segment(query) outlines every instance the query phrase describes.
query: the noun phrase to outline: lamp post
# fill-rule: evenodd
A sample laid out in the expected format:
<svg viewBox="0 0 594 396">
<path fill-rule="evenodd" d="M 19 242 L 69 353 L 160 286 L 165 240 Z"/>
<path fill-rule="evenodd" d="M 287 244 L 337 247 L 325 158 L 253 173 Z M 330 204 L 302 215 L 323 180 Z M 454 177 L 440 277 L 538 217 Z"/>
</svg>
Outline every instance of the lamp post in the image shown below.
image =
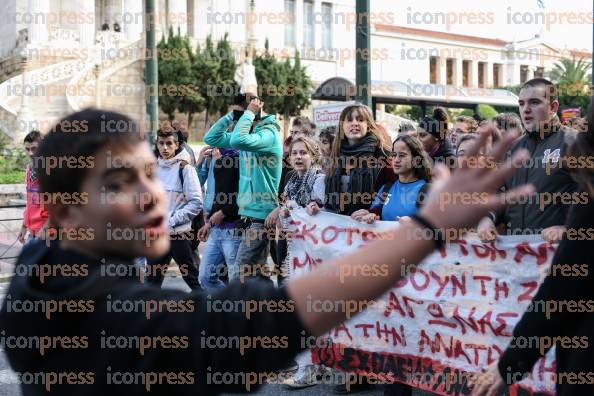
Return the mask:
<svg viewBox="0 0 594 396">
<path fill-rule="evenodd" d="M 357 93 L 356 97 L 358 101 L 370 107 L 372 106 L 371 93 L 371 74 L 369 53 L 371 32 L 370 27 L 370 0 L 356 0 L 356 15 L 357 19 L 356 26 L 356 85 Z"/>
<path fill-rule="evenodd" d="M 148 130 L 150 143 L 153 144 L 156 140 L 156 134 L 158 127 L 158 117 L 159 113 L 158 100 L 158 61 L 156 47 L 156 30 L 157 18 L 156 13 L 155 0 L 145 0 L 145 11 L 146 15 L 145 19 L 146 23 L 145 29 L 146 33 L 146 49 L 145 80 L 146 88 L 148 91 L 146 105 L 147 114 L 150 121 Z"/>
</svg>

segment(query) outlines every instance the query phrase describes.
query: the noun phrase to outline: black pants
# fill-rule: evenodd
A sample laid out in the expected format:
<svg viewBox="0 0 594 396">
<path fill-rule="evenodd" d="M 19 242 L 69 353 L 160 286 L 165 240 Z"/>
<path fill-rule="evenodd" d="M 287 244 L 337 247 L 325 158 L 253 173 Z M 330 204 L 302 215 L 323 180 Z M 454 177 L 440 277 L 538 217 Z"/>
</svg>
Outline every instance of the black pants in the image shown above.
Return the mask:
<svg viewBox="0 0 594 396">
<path fill-rule="evenodd" d="M 200 289 L 198 277 L 198 271 L 199 263 L 196 263 L 194 258 L 196 255 L 192 251 L 191 242 L 187 240 L 171 240 L 171 246 L 169 252 L 164 256 L 160 258 L 147 260 L 149 273 L 147 277 L 147 283 L 161 286 L 164 278 L 164 273 L 172 258 L 175 260 L 186 283 L 192 290 Z"/>
</svg>

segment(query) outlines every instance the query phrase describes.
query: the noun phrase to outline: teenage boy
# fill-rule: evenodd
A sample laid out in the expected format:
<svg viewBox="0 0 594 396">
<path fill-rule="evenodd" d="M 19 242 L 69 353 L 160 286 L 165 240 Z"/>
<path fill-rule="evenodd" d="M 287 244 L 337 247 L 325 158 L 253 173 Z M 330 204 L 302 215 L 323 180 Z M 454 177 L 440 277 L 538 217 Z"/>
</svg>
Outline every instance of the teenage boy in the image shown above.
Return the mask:
<svg viewBox="0 0 594 396">
<path fill-rule="evenodd" d="M 186 283 L 193 290 L 199 288 L 197 255 L 193 254 L 192 239 L 198 236 L 192 235 L 198 230 L 192 230 L 192 222 L 197 216 L 201 216 L 202 207 L 200 186 L 195 168 L 191 166 L 188 152 L 181 148 L 177 131 L 169 129 L 158 131 L 156 144 L 159 155 L 157 162 L 157 176 L 168 195 L 168 213 L 166 221 L 171 235 L 171 247 L 168 253 L 162 257 L 148 260 L 148 282 L 161 285 L 163 281 L 163 277 L 171 258 L 175 260 Z"/>
<path fill-rule="evenodd" d="M 490 210 L 498 209 L 503 199 L 493 194 L 525 156 L 519 155 L 508 165 L 499 169 L 460 168 L 449 180 L 442 168 L 436 170 L 439 179 L 421 212 L 383 238 L 345 257 L 332 260 L 278 289 L 262 282 L 233 283 L 210 297 L 199 291 L 189 293 L 141 285 L 135 277 L 134 256 L 159 257 L 168 252 L 167 198 L 156 175 L 156 160 L 148 144 L 141 139 L 136 126 L 125 115 L 86 109 L 61 121 L 43 141 L 37 153 L 40 157 L 92 158 L 94 166 L 89 168 L 59 167 L 48 173 L 38 171 L 42 191 L 56 197 L 46 206 L 57 231 L 47 247 L 42 241 L 35 241 L 24 249 L 0 313 L 0 330 L 5 343 L 3 349 L 12 368 L 20 378 L 23 395 L 135 395 L 150 392 L 157 394 L 198 395 L 251 390 L 266 380 L 306 344 L 301 337 L 321 336 L 391 288 L 401 277 L 401 262 L 419 262 L 441 244 L 445 229 L 470 227 Z M 485 193 L 487 199 L 464 205 L 457 203 L 448 204 L 440 211 L 440 197 L 444 195 Z M 328 313 L 309 309 L 311 301 L 337 301 L 339 307 L 350 306 L 350 312 L 338 309 Z M 360 268 L 387 264 L 389 272 L 368 276 Z M 512 141 L 508 138 L 492 152 L 494 161 L 499 160 Z M 138 238 L 113 238 L 117 229 L 132 231 Z M 70 195 L 82 191 L 87 201 L 69 205 Z M 526 196 L 530 188 L 508 192 L 510 199 Z M 486 143 L 487 135 L 482 135 L 473 153 Z M 94 237 L 74 238 L 78 229 Z M 104 199 L 106 191 L 122 199 Z M 79 131 L 71 128 L 73 124 L 85 126 Z M 413 235 L 433 235 L 425 240 Z"/>
<path fill-rule="evenodd" d="M 283 151 L 280 134 L 280 126 L 273 115 L 262 116 L 263 102 L 256 96 L 249 94 L 236 98 L 234 110 L 220 119 L 213 125 L 204 138 L 205 143 L 211 146 L 240 150 L 240 172 L 238 205 L 243 229 L 241 243 L 238 250 L 235 264 L 229 268 L 229 280 L 236 279 L 241 272 L 246 277 L 257 277 L 261 279 L 269 279 L 262 275 L 262 270 L 267 264 L 269 239 L 264 227 L 265 219 L 278 205 L 278 190 L 281 176 Z M 229 131 L 234 120 L 238 121 L 230 133 Z"/>
<path fill-rule="evenodd" d="M 23 223 L 17 237 L 20 243 L 24 244 L 36 237 L 44 238 L 44 232 L 47 227 L 48 213 L 44 208 L 43 203 L 40 197 L 39 183 L 34 164 L 35 158 L 35 153 L 42 138 L 40 131 L 34 130 L 26 135 L 24 139 L 24 148 L 30 160 L 26 168 L 25 182 L 26 186 L 26 205 L 23 216 Z"/>
<path fill-rule="evenodd" d="M 504 224 L 507 234 L 541 234 L 544 239 L 550 242 L 557 242 L 561 240 L 566 230 L 565 224 L 572 204 L 581 203 L 582 197 L 577 191 L 578 187 L 564 162 L 567 157 L 567 150 L 576 137 L 578 132 L 561 124 L 557 114 L 559 104 L 556 85 L 545 79 L 537 78 L 526 82 L 520 91 L 519 102 L 521 119 L 526 132 L 523 136 L 519 138 L 510 151 L 512 153 L 520 149 L 527 149 L 532 157 L 503 186 L 508 189 L 527 182 L 534 184 L 537 194 L 528 201 L 510 205 L 500 212 L 492 213 L 478 224 L 477 232 L 480 238 L 485 241 L 495 240 L 497 236 L 497 225 Z"/>
</svg>

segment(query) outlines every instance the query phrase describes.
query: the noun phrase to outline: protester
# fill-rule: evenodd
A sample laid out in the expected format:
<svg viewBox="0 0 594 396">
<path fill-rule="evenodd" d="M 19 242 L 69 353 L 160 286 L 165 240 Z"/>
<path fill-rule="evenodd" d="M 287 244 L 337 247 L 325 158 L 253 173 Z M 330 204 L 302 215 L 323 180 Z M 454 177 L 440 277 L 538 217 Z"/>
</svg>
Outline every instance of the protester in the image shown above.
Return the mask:
<svg viewBox="0 0 594 396">
<path fill-rule="evenodd" d="M 525 312 L 513 331 L 513 339 L 532 339 L 538 341 L 521 348 L 507 348 L 497 363 L 478 379 L 473 395 L 496 395 L 501 388 L 519 381 L 529 374 L 537 360 L 555 345 L 555 382 L 556 394 L 560 396 L 587 395 L 594 395 L 594 346 L 590 340 L 594 331 L 594 316 L 591 309 L 550 309 L 564 303 L 586 302 L 588 305 L 594 298 L 592 287 L 594 280 L 594 270 L 592 263 L 592 253 L 594 246 L 593 238 L 576 238 L 565 235 L 562 240 L 553 259 L 551 267 L 581 267 L 584 275 L 572 276 L 555 276 L 555 272 L 550 272 L 543 282 L 531 303 L 533 308 Z M 591 168 L 572 169 L 573 176 L 579 181 L 581 190 L 588 194 L 589 200 L 587 204 L 573 206 L 568 223 L 568 233 L 583 230 L 591 230 L 594 225 L 594 174 Z M 590 103 L 587 132 L 579 134 L 566 154 L 572 158 L 585 160 L 594 156 L 594 102 Z M 547 309 L 537 309 L 545 303 Z M 573 341 L 569 344 L 564 340 L 577 340 L 577 344 Z"/>
<path fill-rule="evenodd" d="M 190 157 L 190 164 L 196 168 L 197 162 L 194 151 L 191 146 L 187 143 L 189 138 L 189 133 L 187 129 L 183 123 L 177 121 L 173 121 L 171 125 L 174 130 L 178 135 L 178 139 L 180 143 L 180 147 L 188 153 Z"/>
<path fill-rule="evenodd" d="M 315 128 L 308 117 L 296 117 L 293 121 L 288 135 L 283 144 L 283 161 L 280 184 L 278 189 L 279 193 L 278 197 L 280 201 L 285 188 L 286 183 L 294 173 L 291 165 L 290 156 L 290 150 L 291 142 L 302 136 L 311 137 L 315 137 Z M 283 261 L 283 252 L 286 252 L 286 241 L 280 243 L 285 245 L 278 247 L 279 240 L 284 234 L 278 235 L 273 239 L 270 240 L 270 248 L 271 256 L 275 266 L 274 272 L 278 274 L 282 273 L 281 265 Z M 272 211 L 267 218 L 267 225 L 271 227 L 278 222 L 278 211 Z M 282 257 L 277 256 L 281 254 Z"/>
<path fill-rule="evenodd" d="M 137 280 L 112 269 L 134 270 L 131 260 L 136 256 L 161 257 L 169 250 L 166 195 L 154 174 L 155 160 L 147 143 L 141 140 L 138 127 L 122 114 L 86 110 L 63 119 L 42 142 L 37 153 L 41 158 L 72 156 L 93 157 L 96 166 L 88 168 L 59 167 L 49 174 L 37 167 L 42 192 L 60 197 L 77 192 L 87 193 L 88 203 L 75 206 L 59 198 L 47 206 L 52 224 L 57 225 L 50 245 L 35 241 L 26 247 L 20 257 L 0 314 L 2 336 L 35 339 L 41 335 L 80 335 L 78 342 L 53 343 L 40 354 L 37 348 L 11 348 L 8 342 L 4 349 L 12 369 L 19 373 L 44 373 L 43 377 L 53 381 L 22 381 L 21 388 L 24 396 L 41 394 L 132 395 L 145 393 L 191 395 L 253 390 L 273 370 L 277 369 L 303 348 L 303 337 L 322 335 L 365 307 L 362 302 L 376 299 L 394 285 L 402 275 L 401 262 L 420 262 L 444 240 L 440 237 L 450 228 L 460 229 L 474 224 L 489 211 L 502 206 L 502 198 L 495 195 L 499 183 L 506 179 L 526 156 L 518 154 L 510 165 L 485 173 L 484 169 L 462 168 L 450 177 L 441 168 L 438 173 L 441 177 L 418 216 L 382 238 L 346 256 L 332 260 L 280 288 L 258 282 L 234 283 L 210 297 L 196 290 L 190 294 L 140 285 Z M 356 301 L 355 310 L 315 311 L 307 308 L 310 300 Z M 271 343 L 255 342 L 247 348 L 211 340 L 256 339 L 273 335 L 287 341 L 279 348 L 270 348 Z M 442 194 L 480 194 L 487 199 L 469 204 L 439 202 Z M 42 265 L 59 266 L 83 266 L 79 276 L 72 272 L 55 271 L 53 276 L 42 277 Z M 101 193 L 104 188 L 120 197 L 147 196 L 143 204 L 131 199 L 102 200 Z M 112 229 L 134 229 L 140 238 L 109 238 Z M 260 103 L 254 100 L 239 124 L 251 123 Z M 387 273 L 364 274 L 357 268 L 387 264 Z M 159 347 L 136 348 L 136 336 L 159 341 Z M 93 238 L 67 239 L 67 231 L 92 230 Z M 497 162 L 512 142 L 508 138 L 492 152 Z M 18 309 L 23 301 L 33 301 L 51 309 Z M 104 347 L 105 341 L 112 345 L 112 337 L 130 340 L 124 347 Z M 109 153 L 117 156 L 125 166 L 117 168 L 110 167 Z M 507 193 L 521 198 L 530 192 L 529 186 Z M 220 309 L 218 302 L 236 303 L 236 309 Z M 68 373 L 68 380 L 55 380 L 54 373 Z M 406 238 L 428 232 L 437 238 Z M 220 381 L 226 372 L 238 381 Z M 84 121 L 85 131 L 70 128 Z M 70 302 L 55 310 L 56 302 Z M 352 275 L 345 278 L 341 275 L 346 268 Z M 129 131 L 122 131 L 122 123 L 129 125 Z M 248 304 L 263 308 L 247 310 Z M 278 154 L 280 160 L 280 142 L 276 138 Z M 137 381 L 122 380 L 131 376 Z"/>
<path fill-rule="evenodd" d="M 478 122 L 472 117 L 468 116 L 460 116 L 456 118 L 454 126 L 451 133 L 450 138 L 452 145 L 456 146 L 459 138 L 464 135 L 469 134 L 473 134 L 477 133 L 478 126 Z"/>
<path fill-rule="evenodd" d="M 455 164 L 455 157 L 453 148 L 450 140 L 447 135 L 449 120 L 447 113 L 442 108 L 436 107 L 433 112 L 432 117 L 425 117 L 420 121 L 417 129 L 419 138 L 423 144 L 425 150 L 430 156 L 434 163 L 442 163 L 447 165 L 448 167 L 453 168 Z"/>
<path fill-rule="evenodd" d="M 44 207 L 40 194 L 38 177 L 35 168 L 35 154 L 42 137 L 40 131 L 34 130 L 26 135 L 24 139 L 24 148 L 30 160 L 26 167 L 25 177 L 26 193 L 26 204 L 23 216 L 23 222 L 17 238 L 22 245 L 36 237 L 44 239 L 48 221 L 48 214 Z"/>
<path fill-rule="evenodd" d="M 581 199 L 577 193 L 577 186 L 566 166 L 562 166 L 561 161 L 567 154 L 567 149 L 575 139 L 577 132 L 561 125 L 557 115 L 559 105 L 556 86 L 546 79 L 537 78 L 526 82 L 520 91 L 519 102 L 522 121 L 526 132 L 516 143 L 510 152 L 525 148 L 529 150 L 532 159 L 524 164 L 519 172 L 506 181 L 504 188 L 509 189 L 528 181 L 534 184 L 536 193 L 529 201 L 510 205 L 500 212 L 492 214 L 479 222 L 477 231 L 481 240 L 490 241 L 496 239 L 497 233 L 496 225 L 504 224 L 507 233 L 512 235 L 523 234 L 541 234 L 545 240 L 552 242 L 561 240 L 564 233 L 569 210 L 573 203 L 580 203 Z M 559 197 L 570 197 L 563 200 Z"/>
<path fill-rule="evenodd" d="M 330 165 L 331 151 L 334 140 L 336 136 L 336 126 L 331 126 L 323 129 L 320 133 L 318 139 L 320 144 L 320 148 L 322 157 L 321 161 L 322 165 L 322 169 L 324 173 L 327 173 Z"/>
<path fill-rule="evenodd" d="M 456 156 L 459 162 L 460 158 L 465 158 L 467 154 L 478 138 L 478 135 L 474 134 L 467 134 L 458 139 L 458 142 L 456 150 Z"/>
<path fill-rule="evenodd" d="M 371 223 L 377 220 L 390 221 L 397 221 L 416 213 L 427 195 L 428 185 L 431 181 L 431 165 L 430 160 L 421 143 L 418 139 L 407 135 L 397 137 L 393 144 L 392 155 L 392 162 L 393 170 L 398 178 L 395 182 L 383 185 L 369 211 L 364 209 L 354 212 L 351 216 L 354 220 Z"/>
<path fill-rule="evenodd" d="M 398 131 L 398 136 L 405 135 L 412 135 L 410 136 L 418 137 L 417 130 L 415 126 L 410 122 L 406 121 L 402 122 L 401 121 Z"/>
<path fill-rule="evenodd" d="M 497 128 L 504 137 L 507 133 L 511 133 L 516 136 L 520 137 L 523 133 L 522 121 L 518 115 L 513 113 L 501 113 L 494 117 L 493 117 L 492 121 L 496 124 Z"/>
<path fill-rule="evenodd" d="M 285 187 L 283 194 L 283 204 L 274 210 L 279 213 L 282 223 L 286 224 L 290 210 L 298 207 L 305 208 L 309 211 L 318 209 L 323 206 L 325 199 L 325 176 L 320 169 L 320 152 L 319 148 L 314 140 L 304 136 L 300 136 L 293 140 L 290 147 L 290 159 L 293 172 Z M 313 364 L 311 360 L 311 354 L 308 350 L 296 358 L 298 368 L 295 375 L 282 383 L 291 388 L 301 388 L 316 385 L 325 370 L 322 366 Z M 288 268 L 285 262 L 287 251 L 286 231 L 282 235 L 277 241 L 277 256 L 282 269 L 281 273 L 286 276 Z M 269 224 L 270 228 L 275 225 Z"/>
<path fill-rule="evenodd" d="M 161 257 L 151 259 L 147 261 L 149 274 L 147 281 L 152 284 L 162 285 L 164 274 L 172 258 L 175 260 L 186 283 L 192 290 L 200 288 L 198 277 L 198 263 L 193 253 L 192 240 L 193 236 L 192 223 L 195 217 L 201 216 L 202 204 L 199 183 L 195 169 L 189 163 L 189 156 L 187 152 L 181 149 L 178 138 L 178 134 L 172 130 L 159 130 L 157 134 L 157 141 L 156 145 L 159 152 L 156 173 L 168 196 L 168 212 L 166 220 L 168 230 L 172 236 L 171 247 L 167 253 Z"/>
<path fill-rule="evenodd" d="M 264 228 L 265 218 L 276 208 L 278 200 L 278 189 L 282 169 L 282 148 L 280 134 L 280 126 L 273 115 L 262 115 L 263 102 L 256 96 L 249 94 L 242 99 L 238 99 L 233 111 L 220 119 L 214 124 L 205 136 L 205 143 L 214 147 L 240 149 L 240 174 L 238 207 L 241 218 L 239 227 L 244 229 L 240 246 L 237 253 L 235 265 L 230 268 L 229 275 L 230 280 L 237 278 L 240 272 L 263 279 L 269 279 L 261 273 L 267 262 L 269 240 Z M 234 120 L 238 121 L 231 132 L 227 131 Z"/>
<path fill-rule="evenodd" d="M 388 156 L 390 149 L 390 143 L 385 140 L 367 107 L 360 104 L 347 106 L 340 114 L 338 135 L 334 141 L 332 148 L 330 164 L 326 178 L 326 201 L 325 208 L 333 212 L 349 216 L 357 210 L 369 208 L 377 192 L 383 184 L 396 179 L 393 172 L 388 165 Z"/>
<path fill-rule="evenodd" d="M 215 149 L 218 153 L 213 156 L 208 173 L 208 188 L 204 203 L 206 224 L 200 229 L 199 236 L 202 241 L 206 242 L 200 267 L 200 283 L 203 288 L 210 291 L 226 286 L 219 276 L 228 273 L 230 267 L 234 266 L 237 252 L 241 239 L 236 223 L 239 219 L 237 201 L 239 182 L 239 150 L 222 148 Z"/>
</svg>

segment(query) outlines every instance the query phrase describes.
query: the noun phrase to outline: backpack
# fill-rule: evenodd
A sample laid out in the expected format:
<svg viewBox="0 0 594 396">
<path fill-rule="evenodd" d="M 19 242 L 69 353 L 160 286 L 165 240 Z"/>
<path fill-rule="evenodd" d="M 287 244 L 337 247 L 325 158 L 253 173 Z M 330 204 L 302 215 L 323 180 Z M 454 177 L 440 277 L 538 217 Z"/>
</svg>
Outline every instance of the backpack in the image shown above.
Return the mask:
<svg viewBox="0 0 594 396">
<path fill-rule="evenodd" d="M 191 224 L 190 237 L 191 247 L 193 251 L 199 246 L 198 232 L 205 224 L 202 209 L 192 220 Z M 182 190 L 183 192 L 184 178 L 183 173 L 183 169 L 190 164 L 185 161 L 179 161 L 179 177 L 181 182 Z"/>
</svg>

